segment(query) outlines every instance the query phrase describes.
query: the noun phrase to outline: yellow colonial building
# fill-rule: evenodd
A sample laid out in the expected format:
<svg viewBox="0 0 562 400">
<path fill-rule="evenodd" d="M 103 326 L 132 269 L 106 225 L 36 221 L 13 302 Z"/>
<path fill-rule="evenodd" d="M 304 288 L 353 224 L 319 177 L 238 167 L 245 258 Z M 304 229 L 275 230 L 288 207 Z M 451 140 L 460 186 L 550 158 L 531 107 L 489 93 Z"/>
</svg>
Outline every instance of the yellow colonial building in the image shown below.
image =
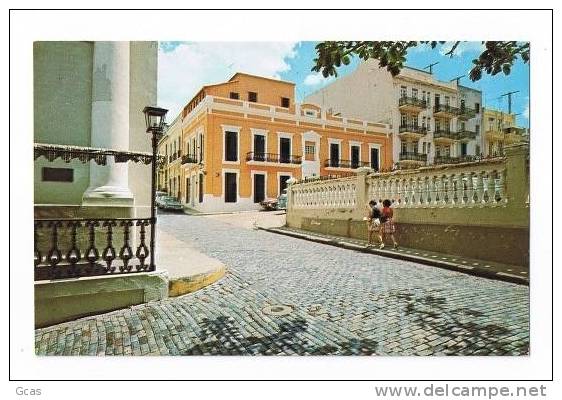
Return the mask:
<svg viewBox="0 0 562 400">
<path fill-rule="evenodd" d="M 483 155 L 488 157 L 499 156 L 503 154 L 503 150 L 505 145 L 516 143 L 527 140 L 528 138 L 526 129 L 516 126 L 516 115 L 502 112 L 502 111 L 486 108 L 484 108 L 483 119 L 484 132 L 483 139 Z"/>
<path fill-rule="evenodd" d="M 219 84 L 204 86 L 183 109 L 180 116 L 171 124 L 159 147 L 159 153 L 166 156 L 168 163 L 161 171 L 161 181 L 171 195 L 175 196 L 188 207 L 206 212 L 245 210 L 258 209 L 260 200 L 278 196 L 286 186 L 289 178 L 301 179 L 305 177 L 348 174 L 365 165 L 376 170 L 392 168 L 392 139 L 388 125 L 334 115 L 314 104 L 295 104 L 295 83 L 240 73 L 236 73 L 229 81 Z"/>
</svg>

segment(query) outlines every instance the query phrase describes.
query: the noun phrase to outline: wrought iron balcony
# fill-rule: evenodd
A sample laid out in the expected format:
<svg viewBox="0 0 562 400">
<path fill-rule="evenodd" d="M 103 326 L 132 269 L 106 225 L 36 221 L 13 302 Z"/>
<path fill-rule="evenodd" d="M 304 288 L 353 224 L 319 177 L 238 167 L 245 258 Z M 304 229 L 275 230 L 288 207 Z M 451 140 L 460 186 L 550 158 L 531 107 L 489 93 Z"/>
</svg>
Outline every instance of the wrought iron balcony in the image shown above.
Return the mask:
<svg viewBox="0 0 562 400">
<path fill-rule="evenodd" d="M 358 169 L 356 168 L 363 167 L 369 167 L 371 163 L 367 162 L 362 162 L 349 160 L 333 159 L 328 159 L 324 161 L 324 167 L 339 168 Z"/>
<path fill-rule="evenodd" d="M 457 134 L 457 136 L 459 140 L 472 140 L 476 138 L 477 134 L 475 131 L 471 131 L 466 129 L 458 131 Z"/>
<path fill-rule="evenodd" d="M 405 110 L 414 111 L 420 111 L 426 108 L 427 108 L 427 103 L 425 100 L 419 99 L 415 97 L 410 97 L 404 96 L 399 99 L 399 108 Z"/>
<path fill-rule="evenodd" d="M 34 228 L 35 247 L 34 252 L 35 280 L 45 280 L 71 278 L 87 276 L 108 275 L 142 272 L 151 270 L 149 260 L 152 247 L 151 236 L 148 231 L 153 229 L 153 223 L 151 218 L 118 218 L 114 219 L 35 219 Z"/>
<path fill-rule="evenodd" d="M 480 160 L 481 158 L 480 156 L 470 155 L 465 155 L 453 157 L 454 156 L 444 155 L 436 155 L 434 158 L 434 164 L 454 164 L 466 162 L 471 162 Z"/>
<path fill-rule="evenodd" d="M 451 118 L 459 115 L 459 113 L 460 109 L 446 104 L 436 104 L 433 110 L 434 116 L 451 117 Z"/>
<path fill-rule="evenodd" d="M 176 160 L 181 158 L 181 150 L 178 150 L 170 155 L 169 163 L 170 161 L 170 163 L 175 161 Z"/>
<path fill-rule="evenodd" d="M 194 155 L 186 154 L 181 157 L 181 164 L 197 164 L 198 162 L 197 157 Z"/>
<path fill-rule="evenodd" d="M 458 116 L 460 119 L 467 120 L 475 117 L 476 115 L 477 114 L 475 109 L 460 106 L 458 113 Z"/>
<path fill-rule="evenodd" d="M 267 162 L 274 163 L 278 163 L 301 164 L 302 162 L 302 157 L 297 155 L 277 154 L 271 153 L 249 152 L 246 155 L 246 161 Z"/>
<path fill-rule="evenodd" d="M 427 154 L 414 152 L 401 152 L 399 155 L 399 160 L 402 161 L 413 161 L 424 162 L 424 164 L 427 160 Z"/>
<path fill-rule="evenodd" d="M 433 134 L 434 140 L 441 140 L 441 139 L 453 141 L 454 140 L 458 140 L 458 135 L 456 132 L 452 131 L 449 129 L 436 129 Z"/>
<path fill-rule="evenodd" d="M 408 125 L 400 125 L 399 128 L 399 133 L 403 136 L 415 136 L 419 137 L 423 136 L 427 134 L 427 129 L 425 126 L 421 126 L 412 124 Z"/>
</svg>

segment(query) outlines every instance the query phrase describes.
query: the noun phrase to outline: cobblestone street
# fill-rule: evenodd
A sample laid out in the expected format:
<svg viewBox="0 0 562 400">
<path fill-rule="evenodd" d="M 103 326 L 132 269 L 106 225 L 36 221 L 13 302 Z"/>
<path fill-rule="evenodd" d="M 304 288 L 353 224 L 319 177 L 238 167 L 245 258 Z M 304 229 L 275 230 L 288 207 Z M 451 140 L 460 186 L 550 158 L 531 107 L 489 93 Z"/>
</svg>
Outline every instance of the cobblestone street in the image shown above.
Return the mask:
<svg viewBox="0 0 562 400">
<path fill-rule="evenodd" d="M 371 254 L 367 254 L 239 226 L 215 217 L 176 215 L 160 215 L 158 222 L 161 230 L 186 242 L 199 251 L 224 263 L 228 269 L 226 276 L 217 282 L 195 293 L 36 330 L 36 354 L 41 355 L 196 355 L 205 354 L 228 355 L 355 355 L 524 355 L 529 353 L 529 291 L 527 286 L 491 280 Z"/>
</svg>

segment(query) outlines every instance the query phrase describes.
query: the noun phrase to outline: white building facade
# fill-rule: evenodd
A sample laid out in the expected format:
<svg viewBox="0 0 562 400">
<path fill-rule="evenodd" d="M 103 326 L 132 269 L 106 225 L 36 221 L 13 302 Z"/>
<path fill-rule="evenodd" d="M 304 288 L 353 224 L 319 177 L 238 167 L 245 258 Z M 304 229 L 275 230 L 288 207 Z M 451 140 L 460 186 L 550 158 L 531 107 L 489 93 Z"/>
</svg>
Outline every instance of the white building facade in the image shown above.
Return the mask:
<svg viewBox="0 0 562 400">
<path fill-rule="evenodd" d="M 457 162 L 477 155 L 480 146 L 478 130 L 481 125 L 481 92 L 473 89 L 457 85 L 457 81 L 442 82 L 426 71 L 405 67 L 398 76 L 394 77 L 384 68 L 379 68 L 377 60 L 369 60 L 360 64 L 356 70 L 348 75 L 336 80 L 322 89 L 306 97 L 305 101 L 318 104 L 329 109 L 335 114 L 341 113 L 353 117 L 362 118 L 391 125 L 393 136 L 393 160 L 395 168 L 411 168 L 429 164 Z"/>
</svg>

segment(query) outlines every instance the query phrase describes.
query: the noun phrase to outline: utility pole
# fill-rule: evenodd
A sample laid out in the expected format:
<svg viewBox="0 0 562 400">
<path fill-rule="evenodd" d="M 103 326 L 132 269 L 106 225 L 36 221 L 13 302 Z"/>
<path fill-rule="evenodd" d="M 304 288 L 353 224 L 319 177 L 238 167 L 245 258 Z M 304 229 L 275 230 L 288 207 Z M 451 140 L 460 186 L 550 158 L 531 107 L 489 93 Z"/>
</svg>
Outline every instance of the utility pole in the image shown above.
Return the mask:
<svg viewBox="0 0 562 400">
<path fill-rule="evenodd" d="M 435 62 L 435 63 L 430 64 L 422 69 L 428 69 L 429 67 L 429 73 L 432 74 L 432 67 L 435 65 L 439 64 L 439 62 Z"/>
<path fill-rule="evenodd" d="M 505 93 L 500 96 L 500 98 L 506 96 L 508 97 L 508 113 L 511 114 L 512 104 L 512 94 L 518 93 L 520 91 L 518 90 L 516 91 L 512 91 Z"/>
</svg>

